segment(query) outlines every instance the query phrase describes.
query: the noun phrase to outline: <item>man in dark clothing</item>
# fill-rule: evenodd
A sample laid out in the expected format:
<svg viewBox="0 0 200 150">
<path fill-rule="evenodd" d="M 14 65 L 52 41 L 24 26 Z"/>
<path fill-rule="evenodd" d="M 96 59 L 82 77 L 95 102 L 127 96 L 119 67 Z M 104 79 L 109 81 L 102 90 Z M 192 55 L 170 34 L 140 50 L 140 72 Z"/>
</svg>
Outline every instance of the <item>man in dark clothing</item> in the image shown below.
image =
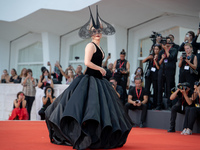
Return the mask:
<svg viewBox="0 0 200 150">
<path fill-rule="evenodd" d="M 125 104 L 125 100 L 123 96 L 123 88 L 119 85 L 117 85 L 117 82 L 115 78 L 113 77 L 111 77 L 110 80 L 109 80 L 117 94 L 121 101 L 122 101 L 123 105 Z"/>
<path fill-rule="evenodd" d="M 167 36 L 170 37 L 173 43 L 172 46 L 172 48 L 175 48 L 178 52 L 179 46 L 180 45 L 175 44 L 174 41 L 174 35 L 170 34 Z"/>
<path fill-rule="evenodd" d="M 177 112 L 183 114 L 185 114 L 185 111 L 186 107 L 193 107 L 194 105 L 191 99 L 192 97 L 193 92 L 190 90 L 190 86 L 188 82 L 187 84 L 184 85 L 186 86 L 182 86 L 180 83 L 181 86 L 177 86 L 180 87 L 170 96 L 170 100 L 173 100 L 177 98 L 178 100 L 176 104 L 172 107 L 171 111 L 170 128 L 168 131 L 169 132 L 175 132 L 175 123 L 177 115 Z M 187 113 L 186 115 L 188 115 Z"/>
<path fill-rule="evenodd" d="M 136 76 L 134 80 L 135 83 L 135 87 L 131 87 L 129 90 L 128 97 L 128 101 L 125 105 L 125 109 L 127 113 L 129 109 L 133 110 L 138 109 L 142 110 L 141 121 L 140 126 L 141 128 L 144 127 L 144 124 L 146 120 L 147 110 L 148 94 L 149 93 L 145 91 L 144 87 L 142 87 L 142 83 L 141 78 Z"/>
<path fill-rule="evenodd" d="M 198 43 L 196 42 L 200 33 L 200 28 L 199 28 L 196 35 L 193 40 L 192 43 L 193 49 L 197 49 L 196 55 L 197 57 L 197 69 L 196 69 L 198 72 L 198 79 L 200 79 L 200 43 Z"/>
<path fill-rule="evenodd" d="M 157 105 L 156 110 L 161 110 L 162 101 L 163 97 L 162 98 L 163 92 L 163 86 L 166 87 L 166 91 L 167 101 L 168 108 L 166 109 L 170 109 L 172 104 L 172 103 L 170 100 L 171 90 L 175 85 L 175 76 L 177 57 L 177 50 L 174 48 L 172 48 L 172 42 L 171 38 L 167 37 L 166 39 L 167 39 L 166 43 L 163 42 L 162 44 L 162 48 L 163 48 L 160 52 L 158 57 L 158 61 L 160 66 L 158 73 L 158 92 Z M 163 85 L 166 84 L 166 86 Z"/>
</svg>

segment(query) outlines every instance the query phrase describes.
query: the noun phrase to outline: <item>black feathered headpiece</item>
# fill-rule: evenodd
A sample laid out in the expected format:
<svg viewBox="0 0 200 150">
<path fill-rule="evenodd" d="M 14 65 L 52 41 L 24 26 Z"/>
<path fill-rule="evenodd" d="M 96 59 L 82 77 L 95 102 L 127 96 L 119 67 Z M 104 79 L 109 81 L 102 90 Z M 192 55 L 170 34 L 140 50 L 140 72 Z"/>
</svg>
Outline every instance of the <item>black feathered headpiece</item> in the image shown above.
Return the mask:
<svg viewBox="0 0 200 150">
<path fill-rule="evenodd" d="M 100 29 L 102 30 L 102 34 L 107 35 L 113 35 L 115 32 L 115 30 L 113 26 L 101 19 L 98 13 L 98 6 L 96 6 L 96 23 L 95 23 L 90 7 L 89 8 L 90 14 L 90 18 L 88 22 L 80 28 L 79 32 L 79 36 L 84 39 L 90 38 L 91 37 L 91 33 L 90 31 L 93 26 L 96 29 Z"/>
</svg>

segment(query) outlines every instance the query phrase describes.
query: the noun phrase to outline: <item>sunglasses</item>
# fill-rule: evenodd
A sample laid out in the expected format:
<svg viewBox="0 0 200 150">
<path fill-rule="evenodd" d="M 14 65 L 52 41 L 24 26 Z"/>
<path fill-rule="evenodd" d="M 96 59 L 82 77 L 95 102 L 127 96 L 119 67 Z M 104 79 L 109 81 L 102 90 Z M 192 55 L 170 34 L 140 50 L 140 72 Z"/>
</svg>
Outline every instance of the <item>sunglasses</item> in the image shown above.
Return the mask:
<svg viewBox="0 0 200 150">
<path fill-rule="evenodd" d="M 93 36 L 94 34 L 98 34 L 102 33 L 102 30 L 100 29 L 95 30 L 97 29 L 93 29 L 92 32 Z"/>
</svg>

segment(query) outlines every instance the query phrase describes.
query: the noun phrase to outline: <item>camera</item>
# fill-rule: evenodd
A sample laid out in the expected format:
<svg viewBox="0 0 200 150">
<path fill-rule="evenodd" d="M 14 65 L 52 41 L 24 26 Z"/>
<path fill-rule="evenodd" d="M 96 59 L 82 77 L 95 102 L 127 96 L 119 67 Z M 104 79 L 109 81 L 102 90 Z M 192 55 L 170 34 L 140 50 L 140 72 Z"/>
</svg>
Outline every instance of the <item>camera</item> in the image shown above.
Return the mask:
<svg viewBox="0 0 200 150">
<path fill-rule="evenodd" d="M 154 33 L 150 35 L 152 36 L 148 37 L 151 38 L 151 39 L 155 45 L 156 42 L 156 38 L 159 36 L 163 36 L 162 35 L 154 31 L 151 31 Z"/>
<path fill-rule="evenodd" d="M 183 82 L 185 83 L 180 83 L 178 86 L 177 84 L 177 88 L 182 90 L 185 89 L 185 90 L 190 87 L 190 84 L 187 82 Z"/>
<path fill-rule="evenodd" d="M 140 100 L 137 100 L 134 102 L 139 103 L 140 103 Z"/>
<path fill-rule="evenodd" d="M 200 84 L 199 80 L 198 82 L 197 80 L 194 84 L 195 85 L 198 87 Z"/>
<path fill-rule="evenodd" d="M 187 58 L 189 61 L 191 58 L 191 56 L 187 56 L 186 52 L 183 52 L 182 55 L 183 60 L 185 60 Z"/>
<path fill-rule="evenodd" d="M 184 53 L 183 51 L 182 56 L 182 58 L 185 60 L 187 56 L 185 51 Z"/>
<path fill-rule="evenodd" d="M 115 86 L 113 82 L 111 82 L 109 83 L 113 86 Z"/>
<path fill-rule="evenodd" d="M 119 68 L 115 71 L 120 74 L 122 73 L 120 72 L 125 70 L 123 68 Z"/>
<path fill-rule="evenodd" d="M 169 44 L 173 44 L 173 42 L 172 42 L 170 37 L 166 36 L 168 37 L 162 37 L 161 41 L 159 42 L 164 45 Z M 167 40 L 168 38 L 170 41 L 169 43 Z"/>
</svg>

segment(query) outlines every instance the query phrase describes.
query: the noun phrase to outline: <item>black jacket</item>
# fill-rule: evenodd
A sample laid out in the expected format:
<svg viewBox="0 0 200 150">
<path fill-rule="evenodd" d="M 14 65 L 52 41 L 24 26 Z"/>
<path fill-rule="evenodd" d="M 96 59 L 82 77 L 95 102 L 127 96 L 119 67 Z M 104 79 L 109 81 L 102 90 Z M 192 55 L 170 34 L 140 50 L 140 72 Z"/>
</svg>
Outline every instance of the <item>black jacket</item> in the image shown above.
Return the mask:
<svg viewBox="0 0 200 150">
<path fill-rule="evenodd" d="M 160 69 L 171 70 L 171 71 L 175 71 L 176 67 L 177 55 L 177 50 L 175 48 L 171 48 L 169 51 L 169 55 L 170 54 L 168 58 L 164 58 L 167 59 L 167 63 L 164 63 L 164 59 L 163 61 L 161 65 L 160 64 Z M 158 62 L 161 60 L 162 56 L 163 53 L 164 55 L 165 51 L 164 49 L 160 51 L 158 57 Z"/>
</svg>

